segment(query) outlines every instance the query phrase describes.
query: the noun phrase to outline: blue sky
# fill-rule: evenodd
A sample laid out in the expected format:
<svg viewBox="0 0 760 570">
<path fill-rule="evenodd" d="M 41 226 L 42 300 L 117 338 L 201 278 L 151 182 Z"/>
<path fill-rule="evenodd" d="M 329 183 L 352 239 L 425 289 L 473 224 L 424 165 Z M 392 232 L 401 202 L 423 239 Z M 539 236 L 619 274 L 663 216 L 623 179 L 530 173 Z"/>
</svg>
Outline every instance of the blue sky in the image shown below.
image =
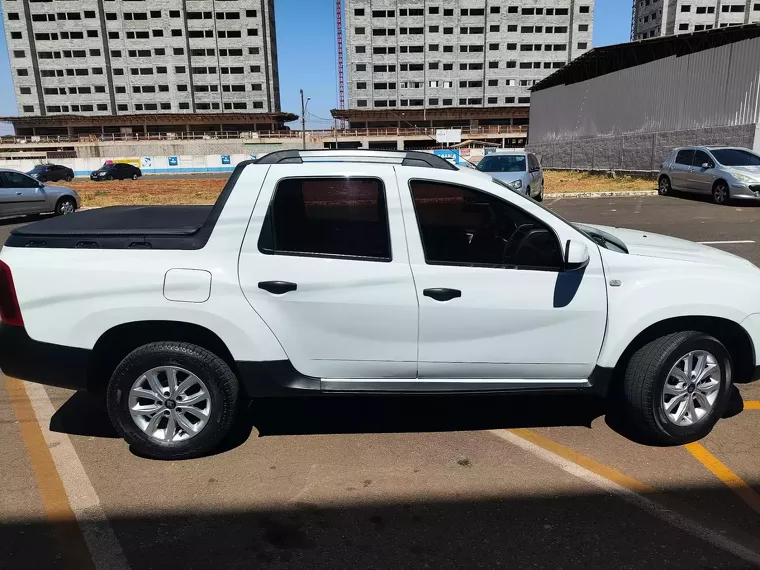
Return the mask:
<svg viewBox="0 0 760 570">
<path fill-rule="evenodd" d="M 310 99 L 306 124 L 310 128 L 329 128 L 332 124 L 329 111 L 337 106 L 337 74 L 335 36 L 335 0 L 275 0 L 281 96 L 282 109 L 300 115 L 300 100 L 299 89 L 303 89 Z M 625 42 L 629 38 L 631 9 L 629 0 L 596 0 L 596 13 L 594 27 L 594 46 Z M 0 36 L 0 115 L 16 115 L 16 107 L 4 31 Z M 0 124 L 0 133 L 6 131 Z"/>
</svg>

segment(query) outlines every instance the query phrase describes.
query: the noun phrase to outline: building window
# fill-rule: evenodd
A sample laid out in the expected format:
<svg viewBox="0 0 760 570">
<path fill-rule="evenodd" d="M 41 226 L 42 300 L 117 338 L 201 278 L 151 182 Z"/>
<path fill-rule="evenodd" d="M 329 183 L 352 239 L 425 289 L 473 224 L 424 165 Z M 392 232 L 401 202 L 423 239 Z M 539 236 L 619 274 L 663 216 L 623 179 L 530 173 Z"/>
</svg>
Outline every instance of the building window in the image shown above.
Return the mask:
<svg viewBox="0 0 760 570">
<path fill-rule="evenodd" d="M 28 105 L 24 105 L 23 108 L 23 112 L 32 113 L 34 112 L 34 106 Z"/>
<path fill-rule="evenodd" d="M 686 4 L 681 6 L 681 12 L 691 12 L 691 5 Z"/>
<path fill-rule="evenodd" d="M 679 31 L 688 31 L 689 29 L 689 24 L 687 23 L 681 23 L 683 24 L 679 24 Z"/>
<path fill-rule="evenodd" d="M 22 39 L 22 33 L 20 32 L 11 32 L 11 39 Z"/>
<path fill-rule="evenodd" d="M 579 9 L 579 13 L 590 13 L 590 7 L 587 5 L 583 6 L 580 6 Z"/>
<path fill-rule="evenodd" d="M 14 58 L 24 58 L 25 56 L 25 51 L 23 50 L 14 50 L 13 53 Z"/>
<path fill-rule="evenodd" d="M 355 50 L 357 54 L 362 54 L 366 53 L 366 46 L 357 46 L 356 45 Z"/>
<path fill-rule="evenodd" d="M 365 10 L 360 8 L 354 10 L 354 15 L 357 16 L 364 16 L 365 14 Z"/>
<path fill-rule="evenodd" d="M 367 100 L 357 100 L 357 107 L 367 107 Z"/>
</svg>

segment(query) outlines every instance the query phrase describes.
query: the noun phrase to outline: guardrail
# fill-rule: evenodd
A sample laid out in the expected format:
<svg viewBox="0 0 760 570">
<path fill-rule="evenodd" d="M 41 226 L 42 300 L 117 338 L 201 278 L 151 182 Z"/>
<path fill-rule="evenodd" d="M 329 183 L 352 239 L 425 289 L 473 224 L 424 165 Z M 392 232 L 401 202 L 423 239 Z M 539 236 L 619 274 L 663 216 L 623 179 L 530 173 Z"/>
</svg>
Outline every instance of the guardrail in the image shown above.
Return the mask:
<svg viewBox="0 0 760 570">
<path fill-rule="evenodd" d="M 284 131 L 232 132 L 224 131 L 194 132 L 142 133 L 79 134 L 75 135 L 7 136 L 0 137 L 0 144 L 19 144 L 80 143 L 162 141 L 207 140 L 238 140 L 255 141 L 259 140 L 268 142 L 272 139 L 298 139 L 302 137 L 302 131 Z M 437 128 L 424 127 L 418 128 L 387 128 L 332 129 L 322 130 L 306 130 L 307 139 L 349 139 L 357 139 L 371 137 L 425 136 L 435 138 Z M 527 126 L 497 125 L 478 127 L 466 127 L 461 129 L 463 138 L 492 135 L 523 136 L 527 133 Z"/>
</svg>

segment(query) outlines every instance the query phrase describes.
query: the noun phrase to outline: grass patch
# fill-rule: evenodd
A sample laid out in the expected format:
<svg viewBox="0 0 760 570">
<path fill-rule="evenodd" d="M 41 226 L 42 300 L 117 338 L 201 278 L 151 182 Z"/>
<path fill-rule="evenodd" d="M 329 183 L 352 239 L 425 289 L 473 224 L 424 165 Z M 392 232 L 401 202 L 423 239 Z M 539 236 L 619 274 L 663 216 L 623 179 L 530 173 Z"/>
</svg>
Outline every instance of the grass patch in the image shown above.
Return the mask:
<svg viewBox="0 0 760 570">
<path fill-rule="evenodd" d="M 654 190 L 658 187 L 656 181 L 632 176 L 618 174 L 615 179 L 602 175 L 578 171 L 545 171 L 545 193 L 595 192 L 620 191 Z"/>
</svg>

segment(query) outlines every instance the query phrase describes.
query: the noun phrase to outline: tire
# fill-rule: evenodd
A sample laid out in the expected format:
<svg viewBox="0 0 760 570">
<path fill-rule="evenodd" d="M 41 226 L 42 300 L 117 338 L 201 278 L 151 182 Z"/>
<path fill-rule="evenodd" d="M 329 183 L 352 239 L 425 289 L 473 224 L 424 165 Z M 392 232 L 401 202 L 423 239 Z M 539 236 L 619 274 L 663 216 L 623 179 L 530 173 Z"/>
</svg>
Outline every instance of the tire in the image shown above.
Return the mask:
<svg viewBox="0 0 760 570">
<path fill-rule="evenodd" d="M 135 181 L 138 180 L 138 176 L 137 174 L 133 174 L 131 178 Z"/>
<path fill-rule="evenodd" d="M 113 175 L 109 175 L 105 177 L 106 182 L 107 181 L 113 181 L 114 179 Z"/>
<path fill-rule="evenodd" d="M 54 212 L 56 216 L 61 216 L 71 214 L 76 211 L 76 202 L 73 198 L 67 197 L 63 197 L 58 200 Z"/>
<path fill-rule="evenodd" d="M 715 204 L 722 205 L 727 205 L 730 201 L 730 190 L 727 183 L 725 181 L 719 180 L 714 184 L 712 192 L 712 197 Z"/>
<path fill-rule="evenodd" d="M 717 339 L 704 333 L 693 331 L 684 331 L 663 336 L 650 342 L 637 350 L 632 356 L 625 370 L 623 392 L 625 410 L 637 430 L 646 440 L 659 445 L 681 445 L 701 439 L 709 433 L 725 412 L 732 388 L 731 360 L 727 350 Z M 670 395 L 680 381 L 671 375 L 676 366 L 682 373 L 686 365 L 681 368 L 685 356 L 692 354 L 691 363 L 699 362 L 697 355 L 701 353 L 710 354 L 718 370 L 707 380 L 718 383 L 709 396 L 704 396 L 707 385 L 704 381 L 695 385 L 703 388 L 677 388 L 681 396 Z M 700 403 L 702 397 L 714 398 L 708 408 L 703 408 Z M 676 416 L 685 408 L 682 423 L 677 423 L 668 412 Z M 696 415 L 696 421 L 688 424 L 693 411 Z M 695 401 L 693 408 L 689 409 L 688 403 L 691 398 Z M 668 404 L 675 406 L 668 411 Z"/>
<path fill-rule="evenodd" d="M 137 453 L 153 458 L 167 460 L 184 459 L 201 456 L 212 451 L 227 434 L 232 426 L 238 409 L 239 385 L 237 378 L 228 365 L 219 357 L 204 348 L 188 343 L 164 341 L 145 345 L 130 353 L 117 367 L 110 381 L 106 396 L 109 416 L 116 429 Z M 132 402 L 131 391 L 139 381 L 146 378 L 146 372 L 163 367 L 181 369 L 177 374 L 177 382 L 180 389 L 185 382 L 195 382 L 189 374 L 199 381 L 199 391 L 185 396 L 185 400 L 204 392 L 207 396 L 200 402 L 209 413 L 204 425 L 193 436 L 183 430 L 179 422 L 175 422 L 176 433 L 169 441 L 165 440 L 169 425 L 168 413 L 173 418 L 180 416 L 180 410 L 191 410 L 194 406 L 181 406 L 183 394 L 178 392 L 177 399 L 167 398 L 162 402 L 155 398 L 140 399 L 134 404 L 143 406 L 152 401 L 161 406 L 159 412 L 153 415 L 164 414 L 165 419 L 158 421 L 155 426 L 163 425 L 163 431 L 154 437 L 150 435 L 139 426 L 130 409 Z M 185 423 L 196 419 L 203 424 L 202 416 L 191 413 L 182 413 Z M 157 379 L 169 385 L 167 375 L 159 373 Z M 139 421 L 147 421 L 146 415 Z"/>
<path fill-rule="evenodd" d="M 667 176 L 661 176 L 658 183 L 658 195 L 667 195 L 671 193 L 672 189 L 670 181 Z"/>
<path fill-rule="evenodd" d="M 64 180 L 67 182 L 71 182 L 72 181 L 74 177 L 71 175 L 67 175 Z"/>
<path fill-rule="evenodd" d="M 544 189 L 543 186 L 539 194 L 535 199 L 536 201 L 541 202 L 543 201 L 544 197 Z"/>
</svg>

